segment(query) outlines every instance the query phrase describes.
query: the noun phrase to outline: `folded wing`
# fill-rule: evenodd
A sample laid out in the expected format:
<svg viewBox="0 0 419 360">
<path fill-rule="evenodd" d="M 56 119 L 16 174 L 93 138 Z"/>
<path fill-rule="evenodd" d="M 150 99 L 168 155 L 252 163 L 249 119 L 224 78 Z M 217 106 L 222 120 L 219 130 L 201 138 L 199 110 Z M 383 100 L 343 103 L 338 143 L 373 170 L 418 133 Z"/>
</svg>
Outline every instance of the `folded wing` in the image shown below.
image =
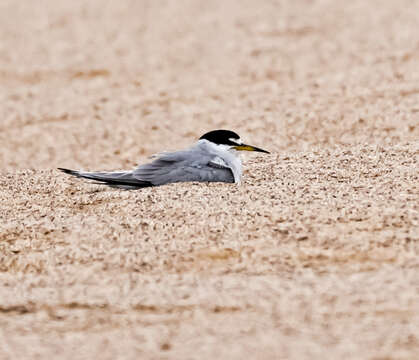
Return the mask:
<svg viewBox="0 0 419 360">
<path fill-rule="evenodd" d="M 139 166 L 133 173 L 133 177 L 141 181 L 148 182 L 156 186 L 176 182 L 219 182 L 234 183 L 234 177 L 232 171 L 221 158 L 204 152 L 186 150 L 172 153 L 163 154 L 150 163 Z"/>
<path fill-rule="evenodd" d="M 96 181 L 98 183 L 111 186 L 112 187 L 126 189 L 136 189 L 153 186 L 150 182 L 144 181 L 139 180 L 134 177 L 132 171 L 105 172 L 89 172 L 73 170 L 62 168 L 58 168 L 64 173 L 78 177 Z"/>
</svg>

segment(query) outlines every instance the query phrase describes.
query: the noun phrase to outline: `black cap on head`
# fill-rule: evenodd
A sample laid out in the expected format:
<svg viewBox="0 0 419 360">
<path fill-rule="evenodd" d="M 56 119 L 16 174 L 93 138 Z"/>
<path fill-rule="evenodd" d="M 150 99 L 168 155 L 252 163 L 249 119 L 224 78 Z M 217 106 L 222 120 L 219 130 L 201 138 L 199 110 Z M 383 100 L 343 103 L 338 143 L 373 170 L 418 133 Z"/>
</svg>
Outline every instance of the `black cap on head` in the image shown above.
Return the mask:
<svg viewBox="0 0 419 360">
<path fill-rule="evenodd" d="M 240 139 L 239 135 L 232 131 L 228 130 L 213 130 L 201 136 L 199 140 L 200 140 L 204 139 L 216 144 L 232 145 L 237 145 L 237 142 L 234 142 L 234 140 L 238 140 Z M 233 141 L 230 140 L 233 139 Z"/>
</svg>

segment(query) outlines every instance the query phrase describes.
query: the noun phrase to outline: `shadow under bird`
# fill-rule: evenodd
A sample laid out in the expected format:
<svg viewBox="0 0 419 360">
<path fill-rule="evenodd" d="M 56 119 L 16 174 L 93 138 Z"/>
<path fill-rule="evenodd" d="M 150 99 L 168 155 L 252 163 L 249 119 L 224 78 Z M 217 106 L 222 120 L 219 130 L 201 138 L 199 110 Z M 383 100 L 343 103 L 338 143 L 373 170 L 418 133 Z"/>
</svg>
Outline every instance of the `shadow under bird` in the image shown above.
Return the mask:
<svg viewBox="0 0 419 360">
<path fill-rule="evenodd" d="M 253 151 L 265 153 L 269 153 L 268 151 L 243 143 L 235 132 L 227 130 L 213 130 L 201 136 L 197 143 L 185 150 L 156 154 L 152 162 L 142 165 L 131 171 L 99 172 L 88 172 L 59 168 L 62 172 L 81 178 L 93 180 L 97 183 L 124 189 L 137 189 L 179 182 L 213 182 L 240 183 L 242 172 L 242 164 L 238 151 Z"/>
</svg>

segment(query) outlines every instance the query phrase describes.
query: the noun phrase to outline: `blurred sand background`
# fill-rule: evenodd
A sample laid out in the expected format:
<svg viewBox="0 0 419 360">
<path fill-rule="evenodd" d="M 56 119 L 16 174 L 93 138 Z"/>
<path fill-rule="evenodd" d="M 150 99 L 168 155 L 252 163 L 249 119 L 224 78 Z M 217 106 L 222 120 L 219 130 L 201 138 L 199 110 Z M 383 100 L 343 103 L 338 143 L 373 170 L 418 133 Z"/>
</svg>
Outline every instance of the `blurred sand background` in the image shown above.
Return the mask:
<svg viewBox="0 0 419 360">
<path fill-rule="evenodd" d="M 0 359 L 299 359 L 419 359 L 419 198 L 418 194 L 419 118 L 419 2 L 407 0 L 229 1 L 222 0 L 142 1 L 30 1 L 0 0 Z M 177 184 L 134 192 L 113 190 L 64 176 L 55 167 L 98 170 L 129 169 L 156 152 L 188 146 L 206 131 L 218 128 L 236 130 L 247 142 L 271 150 L 272 155 L 247 155 L 243 184 Z"/>
</svg>

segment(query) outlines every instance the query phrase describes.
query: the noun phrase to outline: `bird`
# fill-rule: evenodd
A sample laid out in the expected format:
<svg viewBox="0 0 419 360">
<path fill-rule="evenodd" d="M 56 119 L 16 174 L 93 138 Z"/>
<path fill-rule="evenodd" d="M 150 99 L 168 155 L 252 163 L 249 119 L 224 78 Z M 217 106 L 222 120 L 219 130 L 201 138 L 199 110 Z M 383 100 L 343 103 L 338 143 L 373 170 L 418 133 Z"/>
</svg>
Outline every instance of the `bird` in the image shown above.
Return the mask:
<svg viewBox="0 0 419 360">
<path fill-rule="evenodd" d="M 239 151 L 252 151 L 270 154 L 268 151 L 243 143 L 238 134 L 230 130 L 219 129 L 208 132 L 201 136 L 195 144 L 187 149 L 173 152 L 163 152 L 152 156 L 153 161 L 139 166 L 132 171 L 96 172 L 91 172 L 72 170 L 64 168 L 58 168 L 61 172 L 80 178 L 92 180 L 97 184 L 103 184 L 115 188 L 131 190 L 182 182 L 215 182 L 240 184 L 242 173 L 242 163 L 239 155 Z"/>
</svg>

